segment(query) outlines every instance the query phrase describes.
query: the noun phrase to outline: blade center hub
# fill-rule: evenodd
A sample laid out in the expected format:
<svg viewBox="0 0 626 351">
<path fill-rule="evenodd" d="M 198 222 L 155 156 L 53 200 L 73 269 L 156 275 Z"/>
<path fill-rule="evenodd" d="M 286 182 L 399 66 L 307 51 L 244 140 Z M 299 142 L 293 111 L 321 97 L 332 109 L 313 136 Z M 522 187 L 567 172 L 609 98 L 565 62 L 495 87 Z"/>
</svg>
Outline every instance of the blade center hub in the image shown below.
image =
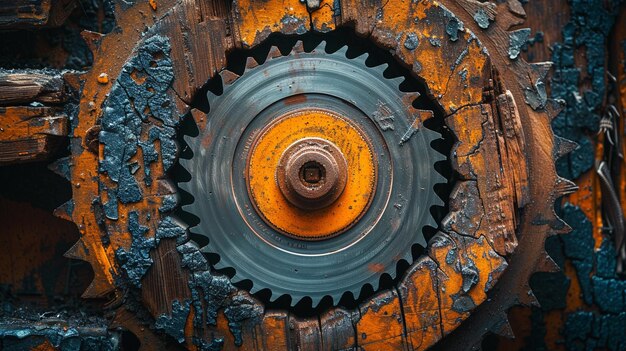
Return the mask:
<svg viewBox="0 0 626 351">
<path fill-rule="evenodd" d="M 283 195 L 293 205 L 303 209 L 320 209 L 333 203 L 342 193 L 347 183 L 347 163 L 345 157 L 339 148 L 331 142 L 321 138 L 309 137 L 298 140 L 287 148 L 281 157 L 277 169 L 276 180 Z"/>
</svg>

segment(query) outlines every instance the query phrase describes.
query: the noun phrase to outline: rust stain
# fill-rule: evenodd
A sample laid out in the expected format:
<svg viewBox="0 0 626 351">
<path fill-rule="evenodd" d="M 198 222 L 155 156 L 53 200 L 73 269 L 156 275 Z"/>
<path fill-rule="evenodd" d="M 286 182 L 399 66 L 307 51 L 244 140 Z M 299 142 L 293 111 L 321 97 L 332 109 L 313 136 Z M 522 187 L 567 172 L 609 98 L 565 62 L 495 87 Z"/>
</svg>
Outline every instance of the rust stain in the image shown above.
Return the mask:
<svg viewBox="0 0 626 351">
<path fill-rule="evenodd" d="M 307 96 L 303 94 L 296 94 L 298 95 L 294 95 L 290 96 L 283 100 L 286 105 L 295 105 L 303 103 L 307 101 Z"/>
<path fill-rule="evenodd" d="M 259 138 L 251 154 L 247 171 L 250 191 L 260 212 L 270 224 L 285 232 L 300 238 L 319 238 L 339 233 L 357 220 L 367 208 L 374 193 L 374 187 L 377 171 L 370 145 L 364 138 L 361 132 L 346 120 L 325 111 L 312 109 L 289 114 L 268 128 Z M 284 151 L 295 142 L 307 137 L 317 137 L 330 141 L 340 149 L 346 159 L 348 179 L 344 190 L 337 201 L 327 207 L 312 211 L 300 209 L 289 202 L 283 195 L 275 179 L 280 159 Z"/>
<path fill-rule="evenodd" d="M 368 265 L 368 269 L 373 272 L 381 273 L 384 272 L 384 265 L 383 265 L 380 263 L 371 263 L 369 264 Z"/>
</svg>

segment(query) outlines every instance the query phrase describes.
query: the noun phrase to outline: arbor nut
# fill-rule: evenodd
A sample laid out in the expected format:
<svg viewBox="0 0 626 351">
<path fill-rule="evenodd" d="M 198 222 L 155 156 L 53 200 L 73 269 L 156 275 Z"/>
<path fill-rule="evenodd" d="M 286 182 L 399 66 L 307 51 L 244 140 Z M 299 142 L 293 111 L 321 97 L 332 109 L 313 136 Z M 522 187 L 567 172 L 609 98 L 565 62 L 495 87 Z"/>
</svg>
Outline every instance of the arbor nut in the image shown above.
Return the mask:
<svg viewBox="0 0 626 351">
<path fill-rule="evenodd" d="M 320 138 L 311 137 L 299 140 L 288 147 L 280 158 L 276 173 L 276 180 L 283 195 L 291 204 L 302 209 L 309 210 L 321 209 L 330 205 L 336 201 L 342 193 L 347 183 L 347 161 L 339 148 L 330 141 Z"/>
</svg>

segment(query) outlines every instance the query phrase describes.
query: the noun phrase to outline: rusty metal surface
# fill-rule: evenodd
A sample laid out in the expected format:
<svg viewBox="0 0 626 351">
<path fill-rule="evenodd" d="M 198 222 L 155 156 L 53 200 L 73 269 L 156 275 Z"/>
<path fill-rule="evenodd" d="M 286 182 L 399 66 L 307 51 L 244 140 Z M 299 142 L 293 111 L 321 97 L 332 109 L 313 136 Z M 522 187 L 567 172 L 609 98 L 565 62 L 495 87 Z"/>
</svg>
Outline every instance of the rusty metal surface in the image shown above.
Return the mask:
<svg viewBox="0 0 626 351">
<path fill-rule="evenodd" d="M 279 231 L 302 238 L 320 239 L 329 237 L 345 231 L 362 217 L 367 210 L 374 196 L 378 166 L 369 141 L 355 123 L 322 109 L 314 109 L 305 105 L 289 113 L 290 118 L 280 119 L 261 132 L 250 154 L 246 169 L 247 185 L 255 207 L 266 220 Z M 329 145 L 341 145 L 335 152 L 344 164 L 344 174 L 343 189 L 334 193 L 335 201 L 331 197 L 325 200 L 327 206 L 320 206 L 316 209 L 301 208 L 315 204 L 298 204 L 305 199 L 290 198 L 290 190 L 285 187 L 282 162 L 292 149 L 313 136 L 318 140 L 322 140 Z M 299 94 L 299 98 L 307 97 Z M 346 163 L 346 157 L 350 162 Z"/>
<path fill-rule="evenodd" d="M 300 1 L 273 1 L 197 2 L 189 0 L 119 4 L 117 12 L 121 30 L 106 36 L 87 35 L 95 54 L 94 69 L 82 77 L 84 86 L 79 117 L 74 127 L 70 173 L 75 198 L 56 213 L 77 223 L 82 238 L 67 255 L 91 262 L 96 278 L 85 296 L 101 296 L 115 291 L 118 323 L 142 336 L 150 346 L 159 344 L 151 329 L 159 330 L 190 349 L 214 347 L 260 349 L 335 349 L 357 347 L 376 350 L 406 348 L 425 349 L 441 341 L 441 347 L 476 347 L 485 332 L 510 333 L 505 313 L 513 303 L 536 304 L 528 282 L 534 272 L 555 269 L 544 248 L 545 237 L 569 230 L 553 211 L 555 199 L 574 190 L 573 184 L 557 176 L 552 162 L 572 150 L 571 144 L 552 134 L 550 123 L 561 107 L 547 98 L 544 81 L 549 64 L 528 65 L 521 57 L 529 31 L 515 27 L 524 21 L 524 9 L 518 1 L 492 2 L 461 1 L 419 2 Z M 177 156 L 175 136 L 180 116 L 189 112 L 201 131 L 193 161 L 202 151 L 224 157 L 215 146 L 222 130 L 198 108 L 196 94 L 204 83 L 225 67 L 227 53 L 235 47 L 260 46 L 272 33 L 301 34 L 310 31 L 323 32 L 347 26 L 376 45 L 388 50 L 427 86 L 427 97 L 441 106 L 442 116 L 412 109 L 410 98 L 398 102 L 414 116 L 399 127 L 389 121 L 385 108 L 372 109 L 377 133 L 393 133 L 399 148 L 406 148 L 424 129 L 422 122 L 432 118 L 444 119 L 458 140 L 449 159 L 459 177 L 449 200 L 449 212 L 423 256 L 418 258 L 395 286 L 364 300 L 357 309 L 333 308 L 309 319 L 297 317 L 292 310 L 268 311 L 262 303 L 213 270 L 181 223 L 170 214 L 179 199 L 169 179 Z M 214 215 L 212 221 L 203 221 L 211 243 L 204 250 L 223 256 L 216 267 L 237 266 L 235 251 L 213 249 L 216 241 L 232 239 L 224 248 L 238 248 L 248 224 L 242 223 L 232 230 L 220 225 L 221 216 Z M 195 171 L 207 177 L 201 185 L 211 184 L 217 192 L 247 189 L 243 162 L 232 177 L 227 171 L 211 179 L 212 170 L 229 167 L 225 161 Z M 202 219 L 206 212 L 219 211 L 232 220 L 240 214 L 222 208 L 229 198 L 225 194 L 213 205 L 195 213 Z M 233 86 L 264 66 L 251 62 L 241 78 L 222 70 L 221 80 Z M 363 219 L 382 208 L 377 188 L 370 205 L 366 203 Z M 404 233 L 420 225 L 386 217 Z M 244 215 L 256 215 L 255 206 L 243 191 L 238 196 L 248 202 Z M 390 161 L 379 163 L 376 183 L 383 181 Z M 417 210 L 396 202 L 395 210 L 416 217 Z M 359 221 L 342 233 L 337 239 L 349 238 Z M 380 265 L 367 266 L 372 277 L 380 275 Z M 349 90 L 346 82 L 337 82 L 335 89 Z M 237 140 L 223 140 L 237 151 Z M 242 253 L 242 257 L 256 255 L 254 248 Z M 251 269 L 248 277 L 253 281 L 260 276 Z M 275 282 L 288 274 L 277 270 Z M 368 84 L 385 80 L 375 76 Z M 224 187 L 230 177 L 236 185 Z M 308 179 L 317 180 L 314 168 Z M 419 174 L 432 172 L 432 164 Z M 367 100 L 364 93 L 354 104 Z M 131 30 L 139 24 L 147 30 Z M 266 225 L 262 217 L 255 225 Z M 414 193 L 415 187 L 401 192 Z"/>
<path fill-rule="evenodd" d="M 504 256 L 528 244 L 528 264 L 523 272 L 509 275 L 517 287 L 511 295 L 513 299 L 531 300 L 524 285 L 531 273 L 548 260 L 541 247 L 543 240 L 525 241 L 521 246 L 515 235 L 515 230 L 545 233 L 563 226 L 552 210 L 552 199 L 572 190 L 570 184 L 558 178 L 551 168 L 554 142 L 546 117 L 556 110 L 542 99 L 541 85 L 536 84 L 542 73 L 518 60 L 513 60 L 514 69 L 508 70 L 508 39 L 506 35 L 496 35 L 497 44 L 487 41 L 486 46 L 474 36 L 482 30 L 466 31 L 455 14 L 465 11 L 453 1 L 442 4 L 432 2 L 360 5 L 342 1 L 339 12 L 322 5 L 310 18 L 301 3 L 293 1 L 259 2 L 234 2 L 231 16 L 218 10 L 229 29 L 224 37 L 214 36 L 209 42 L 223 46 L 210 54 L 210 68 L 217 72 L 225 63 L 220 55 L 234 46 L 246 47 L 260 43 L 273 31 L 288 34 L 303 33 L 312 27 L 326 30 L 352 23 L 358 35 L 368 36 L 375 44 L 394 51 L 395 56 L 423 79 L 434 99 L 441 105 L 455 134 L 460 140 L 454 152 L 453 164 L 463 177 L 451 200 L 451 211 L 439 239 L 428 246 L 428 256 L 436 265 L 425 265 L 402 280 L 407 286 L 424 283 L 413 279 L 437 266 L 428 284 L 444 287 L 436 293 L 439 323 L 431 323 L 416 316 L 402 325 L 428 324 L 427 343 L 420 343 L 420 348 L 426 348 L 456 328 L 476 307 L 487 300 L 486 293 L 502 275 L 507 265 Z M 118 211 L 107 218 L 105 226 L 113 240 L 105 255 L 121 273 L 128 274 L 130 285 L 141 289 L 145 302 L 159 322 L 157 326 L 187 345 L 217 342 L 211 327 L 182 333 L 179 327 L 193 316 L 194 326 L 204 321 L 222 331 L 227 325 L 234 339 L 224 334 L 226 344 L 243 345 L 256 328 L 261 328 L 263 306 L 244 292 L 224 283 L 223 277 L 208 272 L 208 265 L 180 227 L 172 226 L 172 218 L 155 210 L 172 194 L 148 180 L 164 178 L 170 164 L 171 150 L 167 149 L 162 163 L 138 163 L 151 169 L 149 179 L 146 172 L 124 177 L 133 184 L 146 183 L 147 187 L 129 188 L 107 172 L 98 174 L 103 188 L 133 195 L 120 200 L 101 191 L 102 201 Z M 94 67 L 93 79 L 106 70 L 110 79 L 112 97 L 121 93 L 120 83 L 132 99 L 140 98 L 146 90 L 169 102 L 172 114 L 186 112 L 187 82 L 192 89 L 208 79 L 212 73 L 195 67 L 196 49 L 171 50 L 170 34 L 179 31 L 170 19 L 188 20 L 190 4 L 180 3 L 171 7 L 172 14 L 154 26 L 144 40 L 138 44 L 126 63 L 118 62 L 113 71 L 105 65 Z M 103 124 L 113 138 L 101 145 L 105 163 L 120 155 L 113 142 L 125 136 L 124 127 L 143 142 L 152 142 L 147 131 L 163 128 L 158 124 L 149 124 L 148 130 L 134 131 L 132 113 L 124 112 L 125 100 L 113 98 L 105 104 Z M 378 335 L 380 323 L 385 324 L 386 316 L 377 312 L 382 308 L 399 316 L 403 313 L 403 304 L 388 291 L 370 307 L 361 310 L 363 323 L 355 322 L 357 333 Z M 316 338 L 310 321 L 294 319 L 290 325 L 300 337 L 290 340 L 291 347 L 314 347 L 321 337 Z M 400 347 L 418 330 L 403 330 L 400 334 L 372 341 L 367 347 L 374 349 Z M 96 98 L 95 89 L 84 96 L 78 135 L 94 125 L 88 120 L 99 114 L 98 106 L 88 114 L 87 103 Z M 133 34 L 122 32 L 106 37 L 101 47 L 118 52 Z M 411 136 L 430 116 L 414 111 L 414 117 L 403 135 Z M 181 269 L 183 264 L 194 277 L 188 288 L 179 284 L 188 278 L 173 279 L 172 273 Z M 168 281 L 165 294 L 150 293 L 158 280 Z M 169 256 L 165 262 L 161 255 L 170 251 L 175 238 L 180 261 Z M 482 319 L 485 330 L 495 330 L 501 320 Z M 97 232 L 89 229 L 83 243 L 94 245 Z M 83 153 L 80 157 L 87 169 L 94 169 L 94 160 Z M 137 79 L 132 67 L 151 73 L 147 80 Z M 146 110 L 144 105 L 135 111 L 150 121 L 151 108 Z M 129 20 L 141 12 L 130 8 L 121 15 Z M 190 54 L 190 60 L 169 60 L 182 52 Z M 151 56 L 161 72 L 155 76 L 149 66 Z M 117 128 L 110 121 L 116 114 L 125 118 Z M 171 4 L 159 4 L 152 11 L 170 10 Z M 200 124 L 211 123 L 196 112 L 192 112 Z M 113 253 L 124 253 L 121 268 Z M 429 19 L 405 22 L 409 15 Z M 535 182 L 534 171 L 542 174 L 543 183 Z M 162 116 L 168 127 L 178 122 Z M 546 201 L 534 202 L 528 200 L 547 195 Z M 524 104 L 524 95 L 529 96 L 532 109 Z M 98 267 L 94 255 L 83 255 Z M 74 212 L 73 217 L 86 212 L 84 207 Z M 196 26 L 182 28 L 186 32 L 195 32 Z M 537 213 L 547 218 L 532 222 Z M 121 165 L 134 161 L 122 156 Z M 161 133 L 161 143 L 172 139 Z M 146 258 L 148 250 L 157 260 Z M 409 22 L 412 32 L 404 32 Z M 471 20 L 462 22 L 473 28 Z M 508 302 L 497 305 L 506 309 Z M 420 292 L 414 301 L 425 296 Z M 449 256 L 443 252 L 460 252 Z M 175 80 L 173 72 L 181 72 Z"/>
<path fill-rule="evenodd" d="M 347 180 L 347 163 L 345 157 L 339 148 L 331 142 L 321 138 L 306 137 L 290 145 L 281 156 L 276 172 L 276 181 L 283 196 L 295 206 L 304 209 L 314 210 L 323 208 L 333 204 L 341 195 L 345 188 Z M 365 196 L 366 203 L 370 196 Z M 356 176 L 351 173 L 351 177 Z"/>
</svg>

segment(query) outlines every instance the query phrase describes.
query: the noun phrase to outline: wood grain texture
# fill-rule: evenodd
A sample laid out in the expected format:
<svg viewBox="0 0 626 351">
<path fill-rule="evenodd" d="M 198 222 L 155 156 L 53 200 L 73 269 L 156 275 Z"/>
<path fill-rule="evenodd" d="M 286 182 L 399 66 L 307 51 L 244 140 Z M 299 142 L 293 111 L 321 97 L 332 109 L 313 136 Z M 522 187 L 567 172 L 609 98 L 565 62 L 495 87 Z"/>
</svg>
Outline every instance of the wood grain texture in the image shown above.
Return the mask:
<svg viewBox="0 0 626 351">
<path fill-rule="evenodd" d="M 8 164 L 16 162 L 27 162 L 45 160 L 55 154 L 63 143 L 69 131 L 69 119 L 65 114 L 61 105 L 69 99 L 65 81 L 60 74 L 51 72 L 33 71 L 14 71 L 0 70 L 0 164 Z"/>
<path fill-rule="evenodd" d="M 353 25 L 357 34 L 370 37 L 375 44 L 394 52 L 397 58 L 427 85 L 430 95 L 440 106 L 459 141 L 455 148 L 453 162 L 462 179 L 456 186 L 450 204 L 451 213 L 431 246 L 426 257 L 417 261 L 396 289 L 382 291 L 362 304 L 357 311 L 332 310 L 317 318 L 302 319 L 278 310 L 242 328 L 244 349 L 258 349 L 272 343 L 291 349 L 326 349 L 358 347 L 375 350 L 425 349 L 458 327 L 486 298 L 486 293 L 498 280 L 507 266 L 505 258 L 511 255 L 518 245 L 516 231 L 521 224 L 520 209 L 547 188 L 530 184 L 528 156 L 531 151 L 543 162 L 546 154 L 551 160 L 552 138 L 547 119 L 529 129 L 524 122 L 528 117 L 517 87 L 510 91 L 493 68 L 493 60 L 485 46 L 467 29 L 446 31 L 453 15 L 448 6 L 432 1 L 397 1 L 391 7 L 387 1 L 342 1 L 340 12 L 323 5 L 324 10 L 311 15 L 300 0 L 240 0 L 232 3 L 232 8 L 222 5 L 210 8 L 199 1 L 160 2 L 157 7 L 139 3 L 120 13 L 121 26 L 136 26 L 136 21 L 150 27 L 146 39 L 129 30 L 110 34 L 94 47 L 96 55 L 94 69 L 83 77 L 85 84 L 74 144 L 72 178 L 89 184 L 73 191 L 78 204 L 71 218 L 83 224 L 81 245 L 90 253 L 81 255 L 95 266 L 96 280 L 88 296 L 96 296 L 113 288 L 112 276 L 118 270 L 114 250 L 129 247 L 128 219 L 132 211 L 139 211 L 142 219 L 150 215 L 150 223 L 158 223 L 165 216 L 154 210 L 162 204 L 164 193 L 157 184 L 143 185 L 145 179 L 138 175 L 143 197 L 139 202 L 119 205 L 119 219 L 106 219 L 105 228 L 112 245 L 103 248 L 98 220 L 87 205 L 97 197 L 106 202 L 108 197 L 101 189 L 112 184 L 97 171 L 98 162 L 104 156 L 83 152 L 88 132 L 97 122 L 106 93 L 119 75 L 125 60 L 147 39 L 164 35 L 172 45 L 172 62 L 176 78 L 167 92 L 182 116 L 189 108 L 189 104 L 202 85 L 226 65 L 226 53 L 235 48 L 248 48 L 259 44 L 272 33 L 303 34 L 313 27 L 322 29 Z M 171 312 L 172 300 L 190 299 L 192 294 L 184 287 L 187 271 L 174 254 L 171 242 L 162 241 L 150 254 L 155 263 L 141 282 L 152 291 L 167 283 L 173 285 L 160 292 L 143 292 L 144 302 L 153 316 Z M 188 322 L 184 333 L 187 346 L 193 337 L 207 338 L 212 334 L 224 336 L 225 349 L 232 349 L 235 339 L 226 317 L 220 311 L 216 326 L 197 331 Z M 151 170 L 153 178 L 165 181 L 168 175 L 158 162 Z M 109 84 L 98 83 L 96 79 L 103 72 L 111 78 Z M 190 113 L 199 124 L 206 123 L 197 110 Z M 418 39 L 417 48 L 405 43 L 411 35 Z M 146 222 L 148 237 L 154 237 L 155 229 Z M 485 6 L 471 1 L 470 10 Z M 130 162 L 141 161 L 139 151 Z M 126 59 L 106 60 L 116 55 Z M 155 12 L 154 18 L 142 15 Z"/>
<path fill-rule="evenodd" d="M 0 0 L 0 29 L 30 29 L 44 27 L 54 27 L 62 25 L 77 5 L 77 0 Z"/>
<path fill-rule="evenodd" d="M 0 70 L 0 105 L 11 105 L 36 103 L 51 104 L 60 104 L 66 101 L 67 96 L 65 90 L 63 78 L 57 74 L 48 74 L 37 71 L 14 71 Z"/>
</svg>

